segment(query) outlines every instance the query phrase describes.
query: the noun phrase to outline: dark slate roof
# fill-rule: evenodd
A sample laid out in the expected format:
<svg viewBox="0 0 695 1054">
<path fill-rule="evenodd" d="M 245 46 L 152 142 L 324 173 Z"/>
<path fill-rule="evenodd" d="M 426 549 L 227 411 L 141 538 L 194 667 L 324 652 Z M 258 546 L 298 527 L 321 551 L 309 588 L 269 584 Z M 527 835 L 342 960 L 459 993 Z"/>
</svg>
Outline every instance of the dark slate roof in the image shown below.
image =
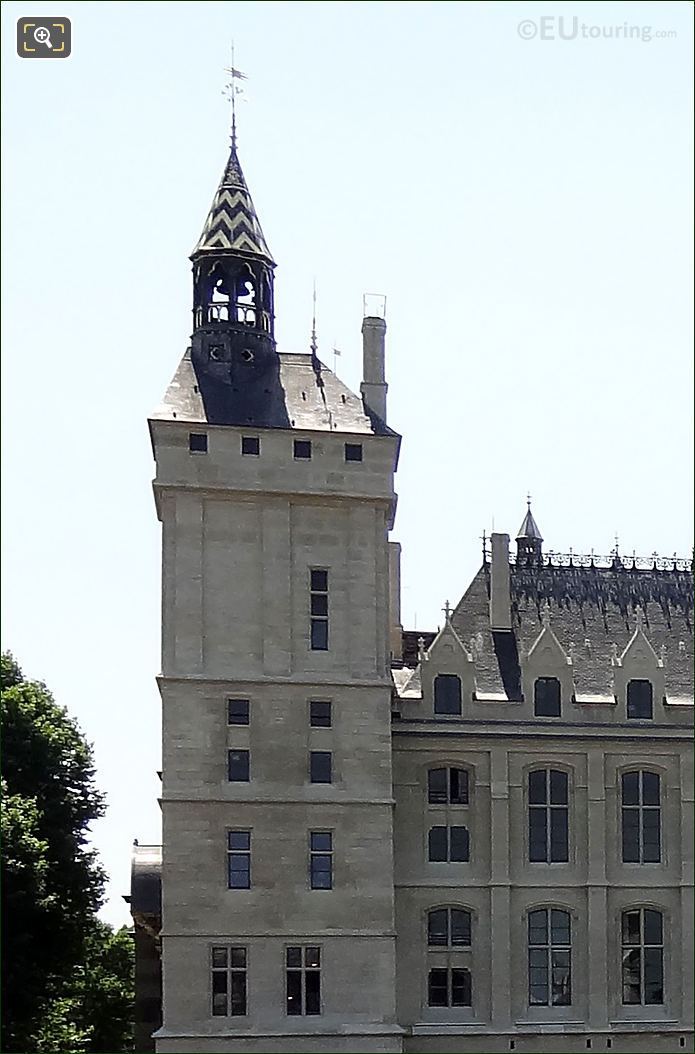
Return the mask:
<svg viewBox="0 0 695 1054">
<path fill-rule="evenodd" d="M 533 539 L 542 542 L 543 538 L 531 512 L 529 503 L 527 512 L 517 535 L 516 540 Z"/>
<path fill-rule="evenodd" d="M 158 845 L 134 845 L 132 859 L 130 905 L 132 913 L 153 916 L 158 916 L 161 912 L 161 881 L 162 847 Z"/>
<path fill-rule="evenodd" d="M 395 432 L 365 411 L 361 397 L 352 392 L 332 371 L 310 354 L 282 353 L 277 354 L 277 370 L 266 375 L 261 384 L 246 386 L 236 394 L 233 387 L 197 377 L 189 348 L 184 356 L 166 392 L 163 403 L 152 415 L 152 420 L 175 420 L 189 423 L 244 426 L 250 424 L 257 427 L 386 435 L 397 436 Z"/>
<path fill-rule="evenodd" d="M 232 146 L 223 176 L 214 198 L 200 238 L 193 252 L 194 257 L 200 253 L 225 251 L 246 252 L 265 257 L 269 262 L 273 263 L 238 157 L 235 146 Z"/>
<path fill-rule="evenodd" d="M 466 646 L 472 649 L 476 666 L 476 679 L 478 691 L 506 693 L 509 698 L 518 698 L 520 689 L 519 655 L 528 652 L 542 630 L 541 613 L 549 606 L 550 626 L 567 654 L 572 647 L 575 688 L 578 694 L 612 695 L 612 656 L 614 643 L 620 656 L 635 631 L 637 606 L 643 611 L 643 630 L 658 656 L 664 645 L 664 671 L 667 696 L 673 698 L 693 698 L 693 578 L 688 570 L 629 570 L 618 561 L 613 567 L 557 566 L 542 564 L 511 564 L 512 633 L 493 633 L 489 619 L 490 568 L 487 562 L 479 570 L 452 615 L 452 625 Z"/>
</svg>

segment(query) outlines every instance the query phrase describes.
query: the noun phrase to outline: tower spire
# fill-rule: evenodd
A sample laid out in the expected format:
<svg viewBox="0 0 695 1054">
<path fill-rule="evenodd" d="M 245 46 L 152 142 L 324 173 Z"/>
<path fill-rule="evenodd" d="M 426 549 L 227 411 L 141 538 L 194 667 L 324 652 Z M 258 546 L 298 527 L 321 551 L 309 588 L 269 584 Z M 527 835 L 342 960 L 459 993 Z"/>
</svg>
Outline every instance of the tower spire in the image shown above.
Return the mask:
<svg viewBox="0 0 695 1054">
<path fill-rule="evenodd" d="M 231 47 L 231 67 L 225 67 L 225 72 L 230 75 L 230 80 L 225 86 L 224 93 L 230 102 L 231 106 L 231 150 L 235 154 L 237 146 L 236 115 L 236 95 L 243 90 L 234 84 L 235 79 L 246 80 L 246 75 L 235 67 L 234 58 L 234 43 L 232 40 Z"/>
<path fill-rule="evenodd" d="M 318 349 L 316 326 L 316 304 L 317 300 L 316 287 L 316 282 L 314 278 L 313 289 L 312 323 L 310 350 L 313 358 L 316 358 Z"/>
</svg>

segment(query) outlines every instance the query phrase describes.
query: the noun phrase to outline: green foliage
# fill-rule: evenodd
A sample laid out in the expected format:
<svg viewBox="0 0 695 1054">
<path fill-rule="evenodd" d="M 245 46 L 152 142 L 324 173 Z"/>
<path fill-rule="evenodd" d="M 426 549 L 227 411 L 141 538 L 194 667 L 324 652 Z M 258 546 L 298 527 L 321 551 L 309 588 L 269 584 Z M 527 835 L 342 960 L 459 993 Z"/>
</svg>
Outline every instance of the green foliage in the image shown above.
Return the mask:
<svg viewBox="0 0 695 1054">
<path fill-rule="evenodd" d="M 92 750 L 74 721 L 57 705 L 43 683 L 26 681 L 11 655 L 2 655 L 0 718 L 3 742 L 2 815 L 2 1050 L 43 1052 L 116 1051 L 132 1050 L 132 940 L 126 930 L 115 933 L 95 916 L 103 898 L 105 876 L 87 842 L 89 824 L 104 813 L 104 799 L 95 786 Z"/>
</svg>

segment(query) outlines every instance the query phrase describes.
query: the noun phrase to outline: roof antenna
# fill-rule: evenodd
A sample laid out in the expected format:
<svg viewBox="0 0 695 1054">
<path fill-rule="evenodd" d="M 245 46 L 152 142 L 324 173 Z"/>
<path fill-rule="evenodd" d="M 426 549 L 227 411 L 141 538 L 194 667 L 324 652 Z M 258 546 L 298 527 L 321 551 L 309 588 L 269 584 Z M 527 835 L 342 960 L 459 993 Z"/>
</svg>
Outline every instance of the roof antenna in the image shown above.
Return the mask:
<svg viewBox="0 0 695 1054">
<path fill-rule="evenodd" d="M 315 360 L 317 356 L 318 345 L 317 345 L 316 322 L 316 304 L 317 300 L 316 287 L 316 282 L 314 278 L 313 289 L 313 300 L 312 323 L 311 340 L 310 347 L 312 356 Z"/>
<path fill-rule="evenodd" d="M 225 67 L 225 72 L 230 75 L 230 81 L 224 87 L 223 93 L 231 104 L 231 150 L 236 151 L 237 142 L 236 133 L 236 107 L 235 102 L 237 94 L 243 91 L 242 87 L 237 87 L 234 83 L 235 79 L 246 80 L 248 77 L 234 66 L 234 43 L 232 40 L 231 47 L 231 67 Z"/>
</svg>

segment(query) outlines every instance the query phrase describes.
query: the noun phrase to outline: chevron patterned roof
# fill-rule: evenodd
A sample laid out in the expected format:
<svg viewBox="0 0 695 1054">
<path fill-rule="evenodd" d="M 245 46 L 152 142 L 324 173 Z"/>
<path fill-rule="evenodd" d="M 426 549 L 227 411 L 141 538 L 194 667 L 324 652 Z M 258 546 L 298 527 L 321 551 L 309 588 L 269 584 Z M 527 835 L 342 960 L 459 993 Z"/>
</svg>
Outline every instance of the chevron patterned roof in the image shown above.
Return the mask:
<svg viewBox="0 0 695 1054">
<path fill-rule="evenodd" d="M 210 209 L 203 231 L 193 253 L 223 251 L 241 251 L 263 256 L 273 263 L 272 257 L 268 248 L 240 165 L 235 146 L 232 146 L 226 168 Z"/>
</svg>

